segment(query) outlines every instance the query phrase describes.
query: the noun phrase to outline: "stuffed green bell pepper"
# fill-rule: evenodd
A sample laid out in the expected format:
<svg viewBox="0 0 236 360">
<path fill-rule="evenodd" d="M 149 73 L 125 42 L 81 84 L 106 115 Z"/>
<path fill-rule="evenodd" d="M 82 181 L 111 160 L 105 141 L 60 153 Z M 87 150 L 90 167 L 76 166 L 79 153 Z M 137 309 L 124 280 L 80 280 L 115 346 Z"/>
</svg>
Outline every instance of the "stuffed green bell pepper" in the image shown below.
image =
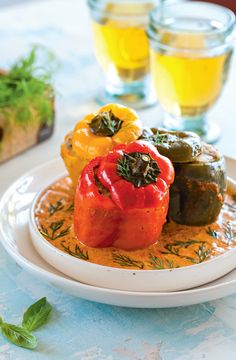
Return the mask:
<svg viewBox="0 0 236 360">
<path fill-rule="evenodd" d="M 142 137 L 156 146 L 159 152 L 170 159 L 173 163 L 175 171 L 175 179 L 170 188 L 170 202 L 169 206 L 168 217 L 177 223 L 194 226 L 200 226 L 210 224 L 216 220 L 223 205 L 226 188 L 226 177 L 224 160 L 220 153 L 212 146 L 202 143 L 198 135 L 191 132 L 186 132 L 172 131 L 161 129 L 144 129 Z"/>
<path fill-rule="evenodd" d="M 196 134 L 192 132 L 174 131 L 163 129 L 158 129 L 154 128 L 150 129 L 146 128 L 143 131 L 141 138 L 148 141 L 152 143 L 162 155 L 168 157 L 172 162 L 185 163 L 190 162 L 196 160 L 198 156 L 202 153 L 202 146 L 200 137 Z"/>
<path fill-rule="evenodd" d="M 204 144 L 202 153 L 197 159 L 197 160 L 190 163 L 174 163 L 175 173 L 175 180 L 170 189 L 170 194 L 169 217 L 176 222 L 182 224 L 200 226 L 209 224 L 216 221 L 222 207 L 224 200 L 224 196 L 226 189 L 226 177 L 224 160 L 222 155 L 211 145 Z"/>
</svg>

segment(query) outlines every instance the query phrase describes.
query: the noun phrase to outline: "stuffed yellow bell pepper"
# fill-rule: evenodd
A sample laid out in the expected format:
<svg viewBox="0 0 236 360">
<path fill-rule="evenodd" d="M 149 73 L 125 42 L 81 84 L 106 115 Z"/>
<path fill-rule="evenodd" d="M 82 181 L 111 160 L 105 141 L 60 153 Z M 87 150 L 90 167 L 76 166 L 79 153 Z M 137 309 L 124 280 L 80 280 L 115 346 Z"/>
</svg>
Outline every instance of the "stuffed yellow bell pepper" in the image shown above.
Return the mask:
<svg viewBox="0 0 236 360">
<path fill-rule="evenodd" d="M 74 131 L 66 135 L 64 142 L 61 147 L 61 155 L 64 161 L 70 176 L 75 186 L 82 171 L 86 164 L 92 159 L 98 156 L 104 156 L 109 151 L 119 144 L 127 144 L 138 139 L 142 132 L 142 125 L 135 111 L 124 106 L 113 104 L 109 104 L 102 107 L 95 113 L 89 114 L 76 124 Z"/>
</svg>

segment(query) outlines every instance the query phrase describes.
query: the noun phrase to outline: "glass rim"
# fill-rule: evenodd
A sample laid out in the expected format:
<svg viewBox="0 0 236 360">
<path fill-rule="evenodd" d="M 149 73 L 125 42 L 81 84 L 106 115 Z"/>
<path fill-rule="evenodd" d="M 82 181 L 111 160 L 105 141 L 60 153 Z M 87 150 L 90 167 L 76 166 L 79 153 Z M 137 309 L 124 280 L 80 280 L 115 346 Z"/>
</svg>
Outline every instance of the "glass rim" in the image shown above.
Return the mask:
<svg viewBox="0 0 236 360">
<path fill-rule="evenodd" d="M 231 10 L 226 7 L 216 4 L 200 1 L 189 1 L 184 0 L 171 3 L 162 4 L 161 8 L 155 8 L 150 12 L 149 17 L 149 28 L 151 23 L 152 28 L 157 29 L 159 28 L 168 30 L 169 33 L 178 34 L 183 34 L 188 31 L 192 35 L 200 36 L 199 35 L 204 33 L 207 36 L 213 36 L 219 34 L 225 34 L 232 33 L 236 22 L 236 18 L 235 14 Z M 198 5 L 198 4 L 207 8 L 218 9 L 225 13 L 228 17 L 229 21 L 225 25 L 220 28 L 216 28 L 211 30 L 203 31 L 202 32 L 198 31 L 183 29 L 178 29 L 172 28 L 167 24 L 162 23 L 162 17 L 160 16 L 160 22 L 156 17 L 157 13 L 159 15 L 164 9 L 167 9 L 171 7 L 188 6 L 192 7 Z M 154 32 L 148 30 L 148 36 L 154 39 L 150 32 Z"/>
<path fill-rule="evenodd" d="M 87 3 L 90 9 L 90 10 L 99 12 L 109 17 L 116 18 L 123 18 L 142 19 L 146 18 L 148 19 L 150 11 L 152 11 L 151 9 L 148 11 L 144 11 L 143 13 L 137 14 L 131 15 L 133 14 L 117 11 L 118 12 L 113 12 L 101 7 L 98 3 L 100 3 L 96 0 L 87 0 Z M 154 8 L 162 3 L 163 0 L 143 0 L 143 3 L 148 2 L 152 3 L 154 4 Z M 133 1 L 135 4 L 135 0 L 131 0 L 127 0 L 127 2 L 131 2 Z M 167 0 L 167 2 L 170 1 L 172 0 Z M 109 2 L 112 3 L 112 1 Z"/>
</svg>

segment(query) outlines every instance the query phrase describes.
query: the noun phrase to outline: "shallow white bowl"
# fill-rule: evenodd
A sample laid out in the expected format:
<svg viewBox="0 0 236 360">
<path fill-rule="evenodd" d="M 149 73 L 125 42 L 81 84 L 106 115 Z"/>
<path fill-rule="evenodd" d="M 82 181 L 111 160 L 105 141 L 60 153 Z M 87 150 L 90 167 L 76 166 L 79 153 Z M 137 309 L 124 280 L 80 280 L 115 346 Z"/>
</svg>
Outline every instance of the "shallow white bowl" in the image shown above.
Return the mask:
<svg viewBox="0 0 236 360">
<path fill-rule="evenodd" d="M 37 228 L 35 221 L 34 214 L 35 205 L 42 192 L 39 192 L 36 196 L 31 207 L 29 223 L 29 228 L 33 244 L 38 252 L 47 262 L 60 271 L 74 279 L 87 284 L 112 289 L 132 291 L 157 292 L 167 292 L 188 289 L 205 284 L 218 278 L 228 273 L 235 267 L 236 261 L 236 248 L 229 250 L 225 253 L 202 263 L 174 269 L 154 270 L 134 270 L 115 268 L 96 264 L 81 260 L 63 252 L 52 245 L 43 237 Z M 236 184 L 232 179 L 228 178 L 228 188 L 236 194 Z"/>
</svg>

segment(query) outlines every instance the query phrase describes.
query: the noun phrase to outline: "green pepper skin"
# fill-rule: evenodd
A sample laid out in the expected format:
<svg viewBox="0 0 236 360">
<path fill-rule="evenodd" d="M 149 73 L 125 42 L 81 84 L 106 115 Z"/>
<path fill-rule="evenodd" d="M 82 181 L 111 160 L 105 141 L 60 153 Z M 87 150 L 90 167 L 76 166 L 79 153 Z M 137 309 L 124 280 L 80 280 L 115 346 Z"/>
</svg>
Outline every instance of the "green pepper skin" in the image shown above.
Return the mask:
<svg viewBox="0 0 236 360">
<path fill-rule="evenodd" d="M 203 149 L 203 154 L 198 157 L 197 161 L 185 164 L 177 163 L 174 164 L 175 172 L 175 180 L 170 189 L 170 200 L 168 217 L 177 223 L 194 226 L 201 226 L 209 224 L 216 220 L 222 207 L 224 200 L 224 196 L 226 189 L 226 176 L 224 160 L 223 158 L 216 149 L 209 145 L 204 144 Z"/>
<path fill-rule="evenodd" d="M 160 153 L 161 154 L 169 158 L 172 162 L 185 163 L 191 162 L 197 159 L 197 158 L 202 152 L 202 148 L 201 141 L 200 137 L 196 134 L 192 132 L 170 131 L 170 130 L 151 128 L 153 129 L 144 129 L 143 133 L 141 138 L 150 142 L 155 145 L 155 146 Z"/>
</svg>

